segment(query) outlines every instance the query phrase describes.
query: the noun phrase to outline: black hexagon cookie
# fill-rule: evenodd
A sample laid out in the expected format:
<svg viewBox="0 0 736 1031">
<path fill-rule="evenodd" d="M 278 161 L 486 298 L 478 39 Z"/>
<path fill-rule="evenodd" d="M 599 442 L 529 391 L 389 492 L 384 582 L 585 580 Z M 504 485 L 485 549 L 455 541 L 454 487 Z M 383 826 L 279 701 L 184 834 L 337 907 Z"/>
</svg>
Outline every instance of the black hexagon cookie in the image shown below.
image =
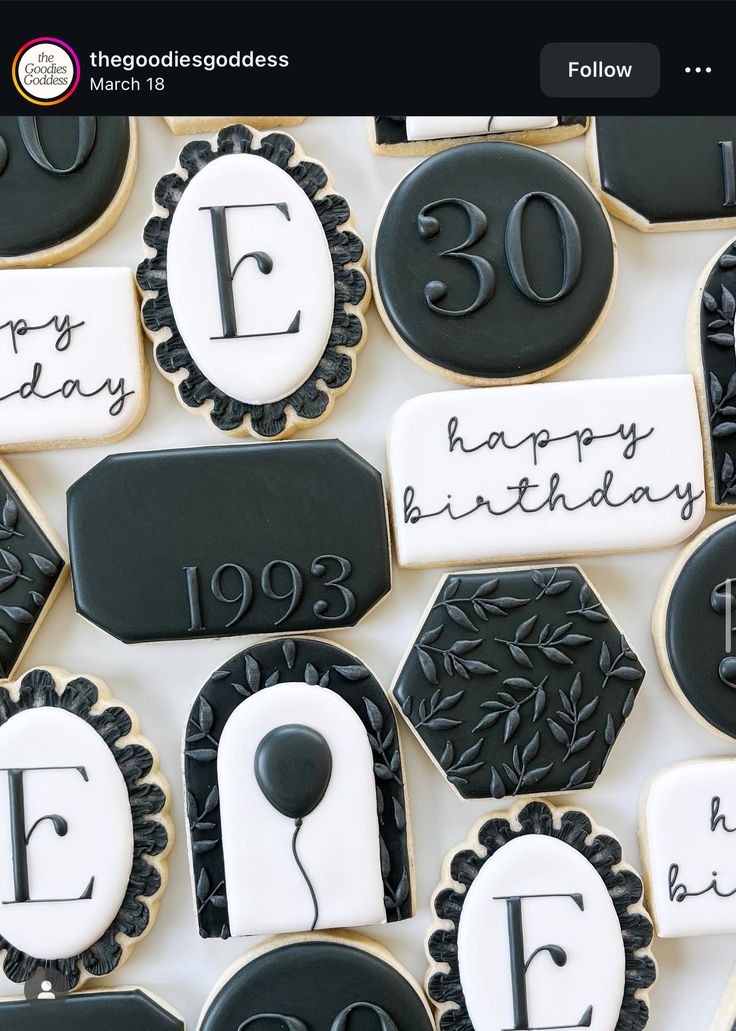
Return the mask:
<svg viewBox="0 0 736 1031">
<path fill-rule="evenodd" d="M 546 794 L 591 787 L 601 773 L 617 737 L 632 710 L 645 670 L 611 615 L 579 566 L 559 567 L 523 567 L 448 574 L 442 578 L 397 673 L 392 688 L 393 696 L 411 728 L 448 781 L 463 798 L 497 798 L 534 793 Z"/>
</svg>

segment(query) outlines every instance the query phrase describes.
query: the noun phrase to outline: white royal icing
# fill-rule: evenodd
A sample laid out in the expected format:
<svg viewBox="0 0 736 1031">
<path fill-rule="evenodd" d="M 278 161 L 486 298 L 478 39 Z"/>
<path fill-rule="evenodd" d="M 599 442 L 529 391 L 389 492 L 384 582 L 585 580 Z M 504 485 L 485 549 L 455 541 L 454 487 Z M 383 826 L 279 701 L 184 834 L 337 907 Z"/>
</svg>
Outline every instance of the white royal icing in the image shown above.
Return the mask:
<svg viewBox="0 0 736 1031">
<path fill-rule="evenodd" d="M 111 924 L 124 900 L 133 863 L 133 832 L 131 812 L 125 781 L 107 744 L 87 722 L 63 708 L 41 707 L 19 711 L 0 727 L 0 934 L 18 949 L 35 958 L 53 960 L 74 957 L 99 940 Z M 26 850 L 30 899 L 69 900 L 16 902 L 7 769 L 24 768 L 23 783 L 26 834 L 32 830 L 36 821 L 53 814 L 66 821 L 66 833 L 59 835 L 50 820 L 44 820 L 31 833 Z M 48 767 L 84 767 L 87 780 L 76 769 L 52 770 Z M 92 877 L 94 881 L 90 898 L 80 899 Z"/>
<path fill-rule="evenodd" d="M 388 455 L 397 554 L 400 565 L 437 565 L 629 550 L 671 546 L 695 532 L 705 513 L 702 443 L 694 386 L 690 375 L 668 375 L 447 391 L 414 398 L 400 407 L 389 430 Z"/>
<path fill-rule="evenodd" d="M 167 254 L 167 283 L 175 321 L 190 354 L 203 374 L 224 393 L 247 404 L 264 404 L 283 399 L 301 386 L 316 367 L 329 337 L 334 313 L 334 276 L 329 248 L 321 223 L 308 196 L 287 173 L 269 161 L 251 153 L 218 157 L 191 179 L 174 212 Z M 224 338 L 211 212 L 209 206 L 242 205 L 225 212 L 231 271 L 245 254 L 265 253 L 273 266 L 265 273 L 253 257 L 244 258 L 233 275 L 232 282 L 238 337 Z M 299 332 L 284 333 L 299 313 Z"/>
<path fill-rule="evenodd" d="M 595 1031 L 614 1031 L 618 1023 L 625 985 L 625 953 L 617 914 L 602 879 L 584 856 L 566 842 L 541 835 L 527 835 L 512 840 L 487 859 L 469 888 L 460 919 L 458 935 L 458 959 L 461 986 L 474 1031 L 502 1031 L 518 1026 L 515 1021 L 510 937 L 507 896 L 535 895 L 543 897 L 523 899 L 521 905 L 524 957 L 527 967 L 524 977 L 530 1028 L 574 1027 L 592 1006 L 588 1027 Z M 564 950 L 564 965 L 557 965 L 548 952 L 532 953 L 548 945 Z M 544 895 L 580 895 L 582 911 L 575 900 Z"/>
<path fill-rule="evenodd" d="M 124 435 L 136 424 L 144 398 L 144 366 L 137 300 L 130 270 L 125 268 L 6 269 L 0 277 L 0 450 L 95 441 Z"/>
<path fill-rule="evenodd" d="M 418 141 L 532 130 L 555 127 L 558 123 L 558 116 L 509 116 L 496 115 L 492 116 L 406 116 L 406 135 L 408 141 Z"/>
<path fill-rule="evenodd" d="M 218 750 L 217 766 L 230 932 L 232 936 L 310 930 L 313 920 L 313 901 L 291 853 L 295 822 L 277 811 L 265 797 L 256 780 L 254 762 L 259 742 L 274 728 L 290 724 L 301 724 L 321 732 L 332 751 L 332 772 L 326 794 L 317 808 L 305 818 L 298 838 L 298 854 L 314 888 L 319 907 L 318 928 L 329 928 L 384 923 L 386 918 L 379 849 L 379 834 L 372 752 L 364 726 L 349 705 L 333 691 L 303 683 L 279 684 L 252 695 L 235 710 L 223 730 Z"/>
<path fill-rule="evenodd" d="M 679 937 L 736 932 L 736 759 L 717 759 L 686 762 L 667 768 L 655 776 L 648 790 L 643 818 L 644 852 L 648 875 L 649 900 L 659 937 Z"/>
</svg>

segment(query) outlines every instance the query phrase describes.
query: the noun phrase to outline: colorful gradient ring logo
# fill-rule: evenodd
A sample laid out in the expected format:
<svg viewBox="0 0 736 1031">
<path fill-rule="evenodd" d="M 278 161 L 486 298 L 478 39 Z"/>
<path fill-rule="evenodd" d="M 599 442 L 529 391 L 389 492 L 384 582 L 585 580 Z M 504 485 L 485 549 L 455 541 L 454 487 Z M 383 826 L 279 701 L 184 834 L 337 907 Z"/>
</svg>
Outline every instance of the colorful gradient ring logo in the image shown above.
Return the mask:
<svg viewBox="0 0 736 1031">
<path fill-rule="evenodd" d="M 12 67 L 12 75 L 14 84 L 19 93 L 29 102 L 43 106 L 55 105 L 67 99 L 77 88 L 80 78 L 80 62 L 75 52 L 67 43 L 52 37 L 39 37 L 29 41 L 21 47 L 15 56 Z"/>
</svg>

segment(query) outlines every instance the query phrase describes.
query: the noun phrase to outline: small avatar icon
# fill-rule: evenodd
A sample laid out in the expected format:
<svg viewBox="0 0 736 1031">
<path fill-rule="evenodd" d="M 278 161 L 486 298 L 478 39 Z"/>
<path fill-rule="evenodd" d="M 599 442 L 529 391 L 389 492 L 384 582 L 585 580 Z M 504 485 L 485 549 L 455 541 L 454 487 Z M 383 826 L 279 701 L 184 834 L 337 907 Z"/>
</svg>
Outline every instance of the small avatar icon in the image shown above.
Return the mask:
<svg viewBox="0 0 736 1031">
<path fill-rule="evenodd" d="M 37 1003 L 48 1008 L 58 1006 L 65 1001 L 68 993 L 63 976 L 59 971 L 44 967 L 38 967 L 24 985 L 24 993 L 27 1001 L 33 1004 Z"/>
</svg>

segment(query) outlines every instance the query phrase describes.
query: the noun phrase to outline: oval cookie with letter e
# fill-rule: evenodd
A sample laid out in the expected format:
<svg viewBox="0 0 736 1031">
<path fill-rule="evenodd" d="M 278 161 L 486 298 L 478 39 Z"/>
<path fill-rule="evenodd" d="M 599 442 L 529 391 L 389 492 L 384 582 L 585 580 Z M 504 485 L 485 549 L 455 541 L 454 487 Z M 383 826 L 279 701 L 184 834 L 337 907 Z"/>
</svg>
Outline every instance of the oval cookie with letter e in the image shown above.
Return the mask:
<svg viewBox="0 0 736 1031">
<path fill-rule="evenodd" d="M 426 943 L 430 964 L 427 976 L 428 992 L 437 1009 L 439 1031 L 532 1031 L 544 1028 L 589 1028 L 593 1031 L 643 1030 L 649 1019 L 648 994 L 657 973 L 650 947 L 653 928 L 641 901 L 643 888 L 639 876 L 623 859 L 620 843 L 610 833 L 595 825 L 585 810 L 555 807 L 537 800 L 492 815 L 476 823 L 468 840 L 448 854 L 432 902 L 434 918 Z"/>
<path fill-rule="evenodd" d="M 263 135 L 240 123 L 222 129 L 215 141 L 194 140 L 182 148 L 177 169 L 161 178 L 154 191 L 156 208 L 143 233 L 149 255 L 138 267 L 138 283 L 144 296 L 143 321 L 154 346 L 157 366 L 175 385 L 178 398 L 187 408 L 198 409 L 218 430 L 238 436 L 284 437 L 327 416 L 336 394 L 346 388 L 354 375 L 355 356 L 366 335 L 363 314 L 370 297 L 362 241 L 352 232 L 350 207 L 336 192 L 324 166 L 304 156 L 296 141 L 282 132 Z"/>
<path fill-rule="evenodd" d="M 156 752 L 140 734 L 136 715 L 111 697 L 103 682 L 51 668 L 38 668 L 0 690 L 0 776 L 8 783 L 0 798 L 0 952 L 4 952 L 3 972 L 14 982 L 26 982 L 40 967 L 68 991 L 92 977 L 111 973 L 153 924 L 166 880 L 166 858 L 173 832 L 168 816 L 168 786 L 159 772 Z"/>
<path fill-rule="evenodd" d="M 400 406 L 389 429 L 388 460 L 397 557 L 401 566 L 426 566 L 638 550 L 670 546 L 694 533 L 705 514 L 703 458 L 699 419 L 692 377 L 684 375 L 666 375 L 443 392 L 416 397 Z"/>
</svg>

